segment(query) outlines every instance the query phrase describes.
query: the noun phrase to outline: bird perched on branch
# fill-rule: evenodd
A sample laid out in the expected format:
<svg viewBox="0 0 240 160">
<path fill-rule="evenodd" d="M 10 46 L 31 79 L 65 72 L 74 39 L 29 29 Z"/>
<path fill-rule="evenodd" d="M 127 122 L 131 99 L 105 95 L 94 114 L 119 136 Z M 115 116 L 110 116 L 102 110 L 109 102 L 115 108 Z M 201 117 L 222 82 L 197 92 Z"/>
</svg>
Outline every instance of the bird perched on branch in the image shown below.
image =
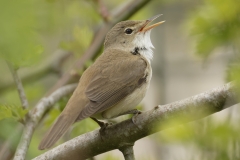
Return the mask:
<svg viewBox="0 0 240 160">
<path fill-rule="evenodd" d="M 104 124 L 96 119 L 111 119 L 125 114 L 138 113 L 138 112 L 135 108 L 143 98 L 148 88 L 152 73 L 150 62 L 153 57 L 152 45 L 150 37 L 151 29 L 163 23 L 164 21 L 159 22 L 152 25 L 147 25 L 161 15 L 157 15 L 150 19 L 139 21 L 133 21 L 131 20 L 119 22 L 107 33 L 104 44 L 104 51 L 98 58 L 82 75 L 78 85 L 66 106 L 51 128 L 46 134 L 40 144 L 39 149 L 45 149 L 51 147 L 68 129 L 73 123 L 84 119 L 90 117 L 100 124 L 101 127 L 104 127 Z"/>
</svg>

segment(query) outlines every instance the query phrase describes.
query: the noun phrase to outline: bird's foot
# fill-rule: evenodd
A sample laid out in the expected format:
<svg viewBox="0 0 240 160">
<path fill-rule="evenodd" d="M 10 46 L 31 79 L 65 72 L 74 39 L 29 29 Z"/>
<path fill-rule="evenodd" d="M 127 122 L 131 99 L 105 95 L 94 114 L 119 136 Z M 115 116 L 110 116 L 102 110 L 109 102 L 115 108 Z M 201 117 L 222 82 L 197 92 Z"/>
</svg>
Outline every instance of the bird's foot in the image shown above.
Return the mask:
<svg viewBox="0 0 240 160">
<path fill-rule="evenodd" d="M 97 124 L 101 127 L 100 128 L 99 132 L 102 140 L 103 140 L 105 133 L 106 128 L 110 125 L 112 125 L 112 123 L 107 123 L 100 121 L 95 118 L 91 117 L 91 119 L 92 119 L 97 123 L 99 123 Z"/>
</svg>

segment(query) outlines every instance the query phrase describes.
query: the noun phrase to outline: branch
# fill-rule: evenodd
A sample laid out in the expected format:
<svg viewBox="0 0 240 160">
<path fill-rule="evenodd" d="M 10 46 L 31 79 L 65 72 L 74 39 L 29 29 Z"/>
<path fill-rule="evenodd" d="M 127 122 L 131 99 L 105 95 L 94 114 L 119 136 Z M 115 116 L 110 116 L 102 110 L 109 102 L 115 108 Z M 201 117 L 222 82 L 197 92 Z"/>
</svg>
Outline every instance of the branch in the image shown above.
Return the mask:
<svg viewBox="0 0 240 160">
<path fill-rule="evenodd" d="M 120 6 L 119 8 L 113 9 L 116 11 L 111 15 L 109 15 L 110 19 L 107 23 L 105 23 L 98 27 L 99 28 L 97 32 L 95 34 L 93 38 L 93 40 L 91 44 L 80 59 L 77 60 L 68 72 L 66 72 L 48 92 L 47 95 L 51 94 L 54 91 L 58 88 L 68 83 L 75 76 L 71 74 L 72 69 L 73 70 L 77 70 L 83 68 L 84 65 L 86 61 L 94 57 L 100 50 L 102 46 L 104 40 L 107 33 L 117 22 L 125 20 L 129 18 L 130 17 L 144 6 L 152 0 L 132 0 L 126 4 L 123 5 L 125 6 Z"/>
<path fill-rule="evenodd" d="M 40 101 L 30 112 L 27 116 L 26 124 L 25 124 L 23 132 L 21 139 L 14 156 L 13 160 L 24 160 L 30 143 L 33 133 L 37 125 L 42 117 L 43 117 L 44 113 L 48 110 L 57 102 L 63 97 L 73 92 L 77 85 L 78 84 L 72 84 L 60 88 L 53 93 L 48 97 L 41 100 Z"/>
<path fill-rule="evenodd" d="M 102 153 L 115 149 L 120 149 L 127 144 L 132 144 L 136 141 L 142 138 L 165 129 L 174 126 L 169 126 L 163 125 L 168 121 L 174 119 L 179 116 L 184 117 L 184 120 L 180 121 L 176 125 L 182 124 L 196 120 L 205 117 L 229 107 L 237 103 L 234 99 L 235 99 L 235 93 L 233 90 L 233 85 L 230 83 L 222 86 L 186 99 L 165 105 L 160 106 L 160 105 L 151 110 L 144 112 L 133 119 L 129 119 L 120 123 L 107 127 L 104 134 L 104 137 L 100 137 L 99 130 L 95 130 L 91 132 L 84 134 L 64 143 L 54 148 L 35 158 L 34 160 L 68 159 L 75 160 L 80 160 L 95 156 Z"/>
<path fill-rule="evenodd" d="M 98 11 L 103 20 L 106 22 L 109 20 L 109 14 L 108 10 L 106 6 L 102 0 L 95 0 L 93 1 L 97 4 L 98 8 Z"/>
<path fill-rule="evenodd" d="M 135 160 L 133 146 L 135 144 L 127 144 L 118 149 L 123 153 L 124 156 L 124 159 L 127 160 Z"/>
<path fill-rule="evenodd" d="M 23 108 L 26 109 L 27 109 L 29 105 L 28 106 L 28 101 L 25 94 L 23 86 L 21 80 L 18 75 L 16 70 L 9 62 L 7 63 L 12 75 L 14 80 L 17 87 L 18 92 L 22 105 Z"/>
</svg>

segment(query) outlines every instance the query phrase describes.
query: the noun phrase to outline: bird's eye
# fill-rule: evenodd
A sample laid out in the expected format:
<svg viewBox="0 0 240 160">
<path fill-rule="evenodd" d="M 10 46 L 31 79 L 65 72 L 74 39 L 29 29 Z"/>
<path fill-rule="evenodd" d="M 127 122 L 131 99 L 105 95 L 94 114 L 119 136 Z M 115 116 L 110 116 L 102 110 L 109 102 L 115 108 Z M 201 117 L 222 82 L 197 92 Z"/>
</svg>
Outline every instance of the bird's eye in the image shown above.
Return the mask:
<svg viewBox="0 0 240 160">
<path fill-rule="evenodd" d="M 132 29 L 128 28 L 125 30 L 126 35 L 127 34 L 130 34 L 134 31 Z"/>
</svg>

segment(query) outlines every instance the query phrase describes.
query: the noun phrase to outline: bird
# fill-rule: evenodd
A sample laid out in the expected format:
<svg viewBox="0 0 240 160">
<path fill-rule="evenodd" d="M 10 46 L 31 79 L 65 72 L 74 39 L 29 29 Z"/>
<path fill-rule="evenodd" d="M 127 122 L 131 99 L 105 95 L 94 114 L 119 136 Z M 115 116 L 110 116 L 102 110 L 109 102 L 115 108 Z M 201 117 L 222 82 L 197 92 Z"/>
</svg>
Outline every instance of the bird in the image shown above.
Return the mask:
<svg viewBox="0 0 240 160">
<path fill-rule="evenodd" d="M 64 109 L 49 130 L 45 135 L 40 143 L 38 149 L 43 150 L 52 147 L 69 128 L 73 123 L 78 122 L 86 118 L 90 117 L 101 125 L 100 119 L 111 119 L 126 114 L 136 113 L 135 107 L 139 104 L 144 97 L 149 86 L 152 75 L 151 61 L 153 57 L 153 47 L 150 37 L 151 30 L 157 26 L 158 26 L 166 21 L 161 21 L 151 25 L 148 24 L 160 16 L 160 14 L 146 20 L 128 20 L 117 23 L 107 34 L 105 38 L 103 52 L 90 67 L 85 70 L 80 79 L 78 85 L 67 103 Z"/>
</svg>

